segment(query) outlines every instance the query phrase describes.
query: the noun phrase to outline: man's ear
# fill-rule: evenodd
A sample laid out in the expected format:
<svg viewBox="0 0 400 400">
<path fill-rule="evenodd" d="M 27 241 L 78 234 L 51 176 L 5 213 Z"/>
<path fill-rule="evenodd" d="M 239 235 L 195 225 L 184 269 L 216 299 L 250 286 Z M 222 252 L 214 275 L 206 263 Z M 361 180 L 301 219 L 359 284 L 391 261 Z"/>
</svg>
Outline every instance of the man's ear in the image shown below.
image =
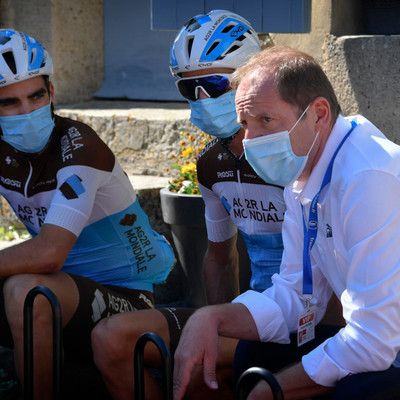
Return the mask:
<svg viewBox="0 0 400 400">
<path fill-rule="evenodd" d="M 52 102 L 54 103 L 54 98 L 55 100 L 54 93 L 54 86 L 51 81 L 50 83 L 49 81 L 49 90 Z"/>
<path fill-rule="evenodd" d="M 329 102 L 323 97 L 317 97 L 313 102 L 313 106 L 315 114 L 315 123 L 317 128 L 317 132 L 318 130 L 320 131 L 325 129 L 331 125 L 331 111 Z"/>
</svg>

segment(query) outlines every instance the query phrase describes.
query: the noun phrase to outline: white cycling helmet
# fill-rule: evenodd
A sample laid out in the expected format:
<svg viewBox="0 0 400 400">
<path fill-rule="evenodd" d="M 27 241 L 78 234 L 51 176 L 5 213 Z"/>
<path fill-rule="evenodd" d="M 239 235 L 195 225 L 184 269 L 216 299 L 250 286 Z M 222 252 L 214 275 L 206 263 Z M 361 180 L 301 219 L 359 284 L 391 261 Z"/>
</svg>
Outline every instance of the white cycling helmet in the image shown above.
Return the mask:
<svg viewBox="0 0 400 400">
<path fill-rule="evenodd" d="M 52 58 L 42 45 L 33 38 L 21 32 L 11 29 L 0 29 L 0 87 L 2 87 L 22 81 L 36 76 L 43 75 L 51 76 L 53 73 L 53 65 Z"/>
<path fill-rule="evenodd" d="M 183 27 L 177 36 L 170 51 L 170 69 L 173 76 L 180 76 L 184 72 L 209 68 L 229 68 L 236 69 L 245 63 L 250 56 L 261 50 L 258 36 L 247 20 L 240 16 L 232 12 L 224 10 L 214 10 L 205 15 L 198 15 L 189 20 Z"/>
</svg>

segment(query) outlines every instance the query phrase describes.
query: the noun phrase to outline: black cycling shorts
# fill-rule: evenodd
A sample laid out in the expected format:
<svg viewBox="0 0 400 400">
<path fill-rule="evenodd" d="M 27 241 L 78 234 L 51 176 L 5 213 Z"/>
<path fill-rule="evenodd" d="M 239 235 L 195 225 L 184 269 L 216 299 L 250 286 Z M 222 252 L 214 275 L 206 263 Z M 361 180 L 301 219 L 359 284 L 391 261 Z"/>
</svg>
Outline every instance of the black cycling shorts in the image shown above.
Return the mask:
<svg viewBox="0 0 400 400">
<path fill-rule="evenodd" d="M 190 316 L 194 313 L 195 309 L 193 308 L 176 308 L 171 307 L 167 308 L 162 308 L 158 309 L 163 315 L 167 319 L 170 338 L 170 351 L 172 358 L 178 345 L 179 340 L 183 329 L 186 323 Z"/>
<path fill-rule="evenodd" d="M 148 291 L 131 289 L 109 285 L 102 285 L 90 279 L 74 274 L 68 273 L 77 286 L 79 293 L 79 302 L 78 307 L 74 315 L 63 330 L 63 339 L 65 360 L 69 358 L 69 356 L 83 360 L 92 360 L 91 339 L 91 332 L 98 321 L 111 315 L 114 314 L 144 309 L 149 309 L 154 308 L 154 298 L 153 293 Z M 13 344 L 11 334 L 5 314 L 2 289 L 5 279 L 1 279 L 0 284 L 0 345 L 12 348 Z"/>
</svg>

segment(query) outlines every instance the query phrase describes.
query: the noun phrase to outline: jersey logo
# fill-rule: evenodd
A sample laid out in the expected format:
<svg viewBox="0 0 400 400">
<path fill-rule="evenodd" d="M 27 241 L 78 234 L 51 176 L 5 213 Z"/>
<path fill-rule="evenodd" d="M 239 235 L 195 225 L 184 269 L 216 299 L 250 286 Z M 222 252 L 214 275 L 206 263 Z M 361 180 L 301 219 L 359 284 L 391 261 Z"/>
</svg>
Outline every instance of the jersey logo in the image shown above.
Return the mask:
<svg viewBox="0 0 400 400">
<path fill-rule="evenodd" d="M 220 178 L 230 178 L 234 177 L 234 173 L 231 169 L 230 171 L 221 171 L 223 172 L 218 171 L 217 173 L 217 177 Z"/>
<path fill-rule="evenodd" d="M 120 225 L 126 226 L 127 225 L 132 226 L 135 222 L 137 218 L 138 217 L 134 214 L 126 214 L 123 219 L 120 220 Z"/>
<path fill-rule="evenodd" d="M 328 224 L 326 224 L 326 237 L 329 238 L 333 236 L 332 233 L 332 227 Z"/>
<path fill-rule="evenodd" d="M 225 153 L 219 153 L 217 157 L 217 158 L 219 161 L 226 160 L 230 159 L 231 157 L 228 153 L 224 152 Z"/>
<path fill-rule="evenodd" d="M 19 164 L 15 159 L 10 157 L 11 156 L 7 156 L 5 159 L 6 164 L 9 165 L 13 166 L 14 167 L 18 167 L 19 165 Z"/>
<path fill-rule="evenodd" d="M 91 304 L 92 308 L 92 318 L 93 322 L 96 322 L 101 319 L 102 315 L 102 314 L 106 309 L 106 304 L 103 295 L 99 289 L 96 289 L 95 293 L 94 294 L 94 298 Z"/>
<path fill-rule="evenodd" d="M 65 198 L 69 200 L 78 198 L 81 194 L 85 192 L 85 189 L 81 182 L 82 182 L 82 179 L 78 177 L 78 176 L 74 174 L 65 180 L 65 182 L 61 185 L 59 189 L 64 196 Z"/>
</svg>

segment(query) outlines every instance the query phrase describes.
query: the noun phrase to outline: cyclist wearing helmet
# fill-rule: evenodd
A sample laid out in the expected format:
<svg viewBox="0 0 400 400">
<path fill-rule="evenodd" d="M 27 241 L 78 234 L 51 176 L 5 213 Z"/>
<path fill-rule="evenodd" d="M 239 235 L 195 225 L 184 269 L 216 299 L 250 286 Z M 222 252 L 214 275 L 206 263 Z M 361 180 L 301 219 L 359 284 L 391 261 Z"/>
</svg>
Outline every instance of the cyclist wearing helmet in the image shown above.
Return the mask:
<svg viewBox="0 0 400 400">
<path fill-rule="evenodd" d="M 115 313 L 154 307 L 153 284 L 164 281 L 174 264 L 175 258 L 171 247 L 164 238 L 151 229 L 148 218 L 141 208 L 129 180 L 111 151 L 91 128 L 83 123 L 60 117 L 53 113 L 54 86 L 49 80 L 54 70 L 51 56 L 34 38 L 12 29 L 0 29 L 0 194 L 6 199 L 33 237 L 29 240 L 0 252 L 0 345 L 14 348 L 17 371 L 21 379 L 23 372 L 23 303 L 29 290 L 39 284 L 51 288 L 61 303 L 65 360 L 92 361 L 90 338 L 91 330 L 100 319 Z M 34 310 L 35 354 L 34 363 L 34 398 L 43 399 L 51 398 L 52 362 L 49 340 L 52 328 L 50 311 L 46 301 L 36 299 Z"/>
<path fill-rule="evenodd" d="M 187 22 L 176 37 L 170 53 L 170 67 L 173 75 L 180 78 L 176 83 L 181 94 L 189 101 L 191 109 L 191 121 L 203 131 L 216 137 L 200 154 L 197 166 L 199 184 L 205 203 L 209 245 L 204 262 L 208 300 L 210 304 L 227 302 L 239 295 L 238 258 L 236 247 L 237 229 L 241 231 L 247 246 L 252 268 L 251 287 L 259 291 L 271 286 L 271 276 L 278 272 L 283 249 L 282 245 L 281 230 L 285 207 L 282 187 L 268 184 L 258 177 L 243 155 L 243 130 L 237 120 L 234 98 L 236 93 L 230 90 L 229 81 L 230 74 L 261 48 L 257 34 L 244 18 L 229 11 L 215 10 L 205 15 L 198 15 Z M 92 341 L 96 362 L 114 399 L 127 399 L 133 397 L 133 355 L 130 351 L 140 334 L 147 331 L 157 332 L 164 340 L 174 354 L 183 326 L 194 309 L 166 308 L 114 316 L 100 322 L 93 332 Z M 220 337 L 218 353 L 219 378 L 229 382 L 237 340 Z M 220 391 L 204 393 L 200 377 L 200 385 L 190 388 L 189 398 L 222 398 L 232 396 L 229 386 L 220 381 Z M 149 366 L 157 365 L 157 350 L 146 347 L 145 364 Z M 150 384 L 145 387 L 150 399 L 156 399 L 160 394 L 157 385 Z M 150 374 L 145 383 L 151 382 Z"/>
<path fill-rule="evenodd" d="M 188 21 L 177 36 L 171 49 L 170 58 L 170 68 L 173 75 L 179 78 L 176 82 L 178 89 L 191 105 L 191 122 L 205 132 L 217 138 L 205 148 L 198 158 L 197 167 L 199 185 L 205 203 L 206 221 L 209 243 L 204 262 L 207 296 L 210 304 L 230 301 L 239 294 L 238 269 L 238 257 L 236 247 L 237 230 L 239 229 L 245 241 L 251 262 L 252 275 L 250 283 L 251 288 L 260 291 L 265 289 L 271 285 L 271 275 L 278 273 L 283 249 L 281 233 L 283 217 L 285 210 L 282 187 L 269 184 L 260 179 L 245 158 L 242 143 L 244 132 L 237 120 L 235 105 L 235 92 L 229 88 L 229 75 L 255 53 L 260 51 L 260 44 L 256 33 L 247 21 L 239 15 L 223 10 L 215 10 L 206 15 L 197 16 Z"/>
</svg>

